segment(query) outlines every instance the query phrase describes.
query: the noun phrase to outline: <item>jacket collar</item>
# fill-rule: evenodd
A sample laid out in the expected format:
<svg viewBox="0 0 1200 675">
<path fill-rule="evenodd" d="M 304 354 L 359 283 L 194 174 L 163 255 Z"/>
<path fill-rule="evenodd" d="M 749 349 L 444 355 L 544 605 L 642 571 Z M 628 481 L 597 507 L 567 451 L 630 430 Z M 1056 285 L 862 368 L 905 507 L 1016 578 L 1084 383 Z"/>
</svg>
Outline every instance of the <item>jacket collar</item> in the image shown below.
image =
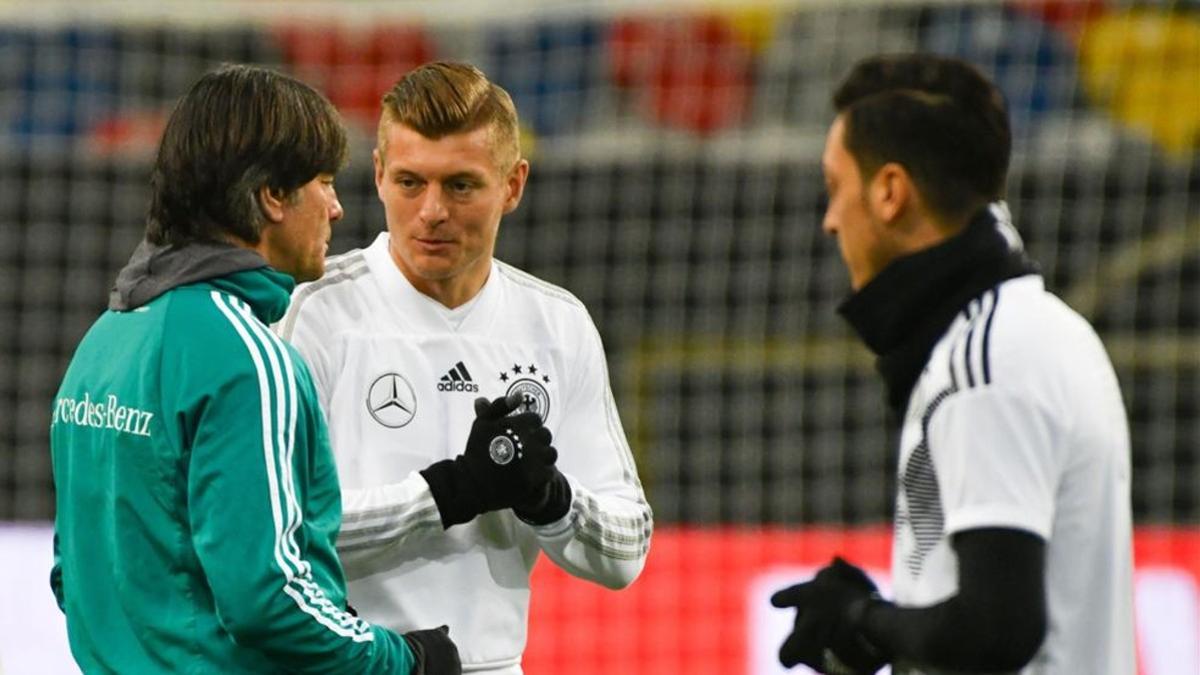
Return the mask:
<svg viewBox="0 0 1200 675">
<path fill-rule="evenodd" d="M 207 282 L 246 301 L 264 324 L 276 321 L 285 313 L 295 283 L 292 277 L 269 267 L 267 261 L 254 250 L 222 242 L 196 242 L 175 246 L 159 246 L 143 240 L 119 275 L 109 295 L 109 308 L 116 311 L 128 311 L 144 305 L 172 289 L 198 282 Z"/>
</svg>

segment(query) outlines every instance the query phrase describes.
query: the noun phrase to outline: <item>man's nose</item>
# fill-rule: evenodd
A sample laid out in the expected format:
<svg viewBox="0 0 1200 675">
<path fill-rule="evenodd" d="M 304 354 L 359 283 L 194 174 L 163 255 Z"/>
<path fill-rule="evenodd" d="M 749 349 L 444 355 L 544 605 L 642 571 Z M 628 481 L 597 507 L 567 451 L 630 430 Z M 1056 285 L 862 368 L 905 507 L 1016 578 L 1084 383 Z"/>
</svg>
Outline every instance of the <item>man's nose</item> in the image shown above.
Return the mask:
<svg viewBox="0 0 1200 675">
<path fill-rule="evenodd" d="M 331 222 L 340 220 L 344 215 L 344 210 L 339 200 L 335 195 L 330 206 L 329 217 Z"/>
<path fill-rule="evenodd" d="M 837 229 L 835 221 L 826 213 L 822 220 L 822 229 L 825 235 L 832 235 L 836 233 Z"/>
<path fill-rule="evenodd" d="M 444 221 L 448 218 L 448 210 L 445 203 L 445 194 L 441 187 L 435 183 L 431 183 L 425 191 L 419 212 L 419 216 L 423 222 L 435 225 Z"/>
</svg>

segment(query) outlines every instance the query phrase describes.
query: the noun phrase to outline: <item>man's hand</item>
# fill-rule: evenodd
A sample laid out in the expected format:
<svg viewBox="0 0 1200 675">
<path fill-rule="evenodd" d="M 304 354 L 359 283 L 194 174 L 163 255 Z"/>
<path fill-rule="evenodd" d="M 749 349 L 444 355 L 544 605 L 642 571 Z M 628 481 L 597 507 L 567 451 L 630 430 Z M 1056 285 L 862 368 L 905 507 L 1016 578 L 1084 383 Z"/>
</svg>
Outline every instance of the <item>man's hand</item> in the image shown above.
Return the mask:
<svg viewBox="0 0 1200 675">
<path fill-rule="evenodd" d="M 782 608 L 793 607 L 797 610 L 793 631 L 781 646 L 779 656 L 781 662 L 786 668 L 802 663 L 819 672 L 837 675 L 854 675 L 874 673 L 889 660 L 860 634 L 859 623 L 868 605 L 876 597 L 876 586 L 863 571 L 836 556 L 832 563 L 819 571 L 811 581 L 795 585 L 777 592 L 771 598 L 772 605 Z"/>
<path fill-rule="evenodd" d="M 534 498 L 513 507 L 513 511 L 522 521 L 532 525 L 544 525 L 556 522 L 567 514 L 571 508 L 572 494 L 570 484 L 564 475 L 553 467 L 553 477 Z"/>
<path fill-rule="evenodd" d="M 510 415 L 521 405 L 521 395 L 515 394 L 489 401 L 482 397 L 475 401 L 476 419 L 472 426 L 464 452 L 453 459 L 436 462 L 421 472 L 429 484 L 445 528 L 469 521 L 479 514 L 528 504 L 539 499 L 558 472 L 554 467 L 558 452 L 551 446 L 552 437 L 537 414 L 532 412 Z"/>
<path fill-rule="evenodd" d="M 401 634 L 414 656 L 415 664 L 409 675 L 461 675 L 462 669 L 460 657 L 456 646 L 448 636 L 449 628 L 444 625 L 438 628 L 413 631 Z"/>
<path fill-rule="evenodd" d="M 526 503 L 542 492 L 555 473 L 556 450 L 551 446 L 552 438 L 551 432 L 543 426 L 540 416 L 532 411 L 511 415 L 522 403 L 521 394 L 515 394 L 490 401 L 483 397 L 475 400 L 476 417 L 462 455 L 463 465 L 480 488 L 481 512 L 504 509 Z"/>
</svg>

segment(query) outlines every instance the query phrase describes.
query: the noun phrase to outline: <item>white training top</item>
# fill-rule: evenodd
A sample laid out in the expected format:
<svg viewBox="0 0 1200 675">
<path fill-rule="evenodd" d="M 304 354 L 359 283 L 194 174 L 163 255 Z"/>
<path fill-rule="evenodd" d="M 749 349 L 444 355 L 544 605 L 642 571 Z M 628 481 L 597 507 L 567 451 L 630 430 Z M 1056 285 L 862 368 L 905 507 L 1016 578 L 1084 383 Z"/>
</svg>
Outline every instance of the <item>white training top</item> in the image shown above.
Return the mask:
<svg viewBox="0 0 1200 675">
<path fill-rule="evenodd" d="M 602 342 L 584 305 L 570 293 L 496 260 L 486 283 L 469 307 L 450 310 L 414 289 L 390 258 L 386 232 L 367 248 L 330 259 L 324 278 L 296 289 L 290 309 L 276 329 L 308 359 L 328 422 L 342 489 L 344 516 L 338 547 L 349 582 L 349 601 L 363 617 L 401 632 L 447 624 L 468 672 L 518 673 L 526 639 L 530 572 L 541 549 L 566 572 L 611 588 L 625 587 L 639 575 L 649 548 L 652 520 L 610 389 Z M 462 452 L 474 418 L 473 401 L 480 396 L 495 398 L 513 391 L 523 392 L 554 437 L 559 467 L 570 483 L 573 498 L 569 513 L 558 522 L 534 527 L 519 520 L 510 510 L 488 513 L 444 531 L 430 489 L 418 471 Z"/>
<path fill-rule="evenodd" d="M 1046 584 L 1049 626 L 1046 639 L 1034 660 L 1021 672 L 1027 675 L 1132 675 L 1136 670 L 1133 613 L 1129 430 L 1117 379 L 1100 339 L 1086 321 L 1045 289 L 1039 275 L 1011 279 L 988 291 L 958 315 L 936 346 L 912 393 L 902 431 L 893 561 L 894 589 L 897 605 L 928 606 L 944 600 L 957 592 L 957 560 L 949 541 L 952 534 L 976 528 L 1001 527 L 1029 531 L 1046 541 Z M 896 673 L 925 672 L 899 666 Z"/>
</svg>

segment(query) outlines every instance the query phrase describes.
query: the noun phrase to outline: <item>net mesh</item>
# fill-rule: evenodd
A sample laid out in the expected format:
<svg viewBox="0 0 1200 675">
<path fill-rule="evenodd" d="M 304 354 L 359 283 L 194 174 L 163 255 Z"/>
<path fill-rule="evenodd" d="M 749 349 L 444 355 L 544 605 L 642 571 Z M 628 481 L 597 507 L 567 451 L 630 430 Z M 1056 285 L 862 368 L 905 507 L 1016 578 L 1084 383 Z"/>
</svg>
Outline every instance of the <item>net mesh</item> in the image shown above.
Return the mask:
<svg viewBox="0 0 1200 675">
<path fill-rule="evenodd" d="M 252 19 L 210 23 L 194 12 L 174 20 L 93 13 L 84 20 L 5 17 L 0 36 L 0 519 L 48 519 L 54 512 L 47 438 L 51 399 L 75 344 L 105 305 L 108 288 L 141 235 L 153 146 L 172 102 L 199 75 L 222 61 L 253 61 L 289 70 L 324 90 L 345 114 L 354 139 L 353 161 L 337 183 L 347 217 L 336 227 L 332 251 L 363 246 L 384 226 L 368 161 L 379 94 L 409 67 L 429 58 L 469 59 L 513 93 L 525 123 L 533 171 L 523 205 L 503 225 L 498 256 L 578 294 L 591 310 L 605 340 L 617 397 L 658 522 L 665 524 L 876 523 L 890 518 L 893 461 L 880 388 L 869 357 L 834 313 L 848 287 L 836 247 L 819 232 L 823 200 L 819 162 L 832 87 L 856 59 L 876 51 L 931 50 L 965 56 L 998 80 L 1010 102 L 1017 136 L 1009 199 L 1018 226 L 1054 289 L 1095 323 L 1113 354 L 1131 415 L 1134 446 L 1133 498 L 1138 522 L 1193 523 L 1200 520 L 1200 301 L 1200 14 L 1190 2 L 1163 9 L 1094 2 L 832 3 L 799 2 L 698 11 L 677 3 L 650 13 L 623 2 L 606 9 L 518 12 L 501 22 L 455 13 L 442 17 L 415 2 L 411 14 L 365 2 L 344 22 L 331 21 L 341 7 L 295 15 L 256 6 Z"/>
</svg>

